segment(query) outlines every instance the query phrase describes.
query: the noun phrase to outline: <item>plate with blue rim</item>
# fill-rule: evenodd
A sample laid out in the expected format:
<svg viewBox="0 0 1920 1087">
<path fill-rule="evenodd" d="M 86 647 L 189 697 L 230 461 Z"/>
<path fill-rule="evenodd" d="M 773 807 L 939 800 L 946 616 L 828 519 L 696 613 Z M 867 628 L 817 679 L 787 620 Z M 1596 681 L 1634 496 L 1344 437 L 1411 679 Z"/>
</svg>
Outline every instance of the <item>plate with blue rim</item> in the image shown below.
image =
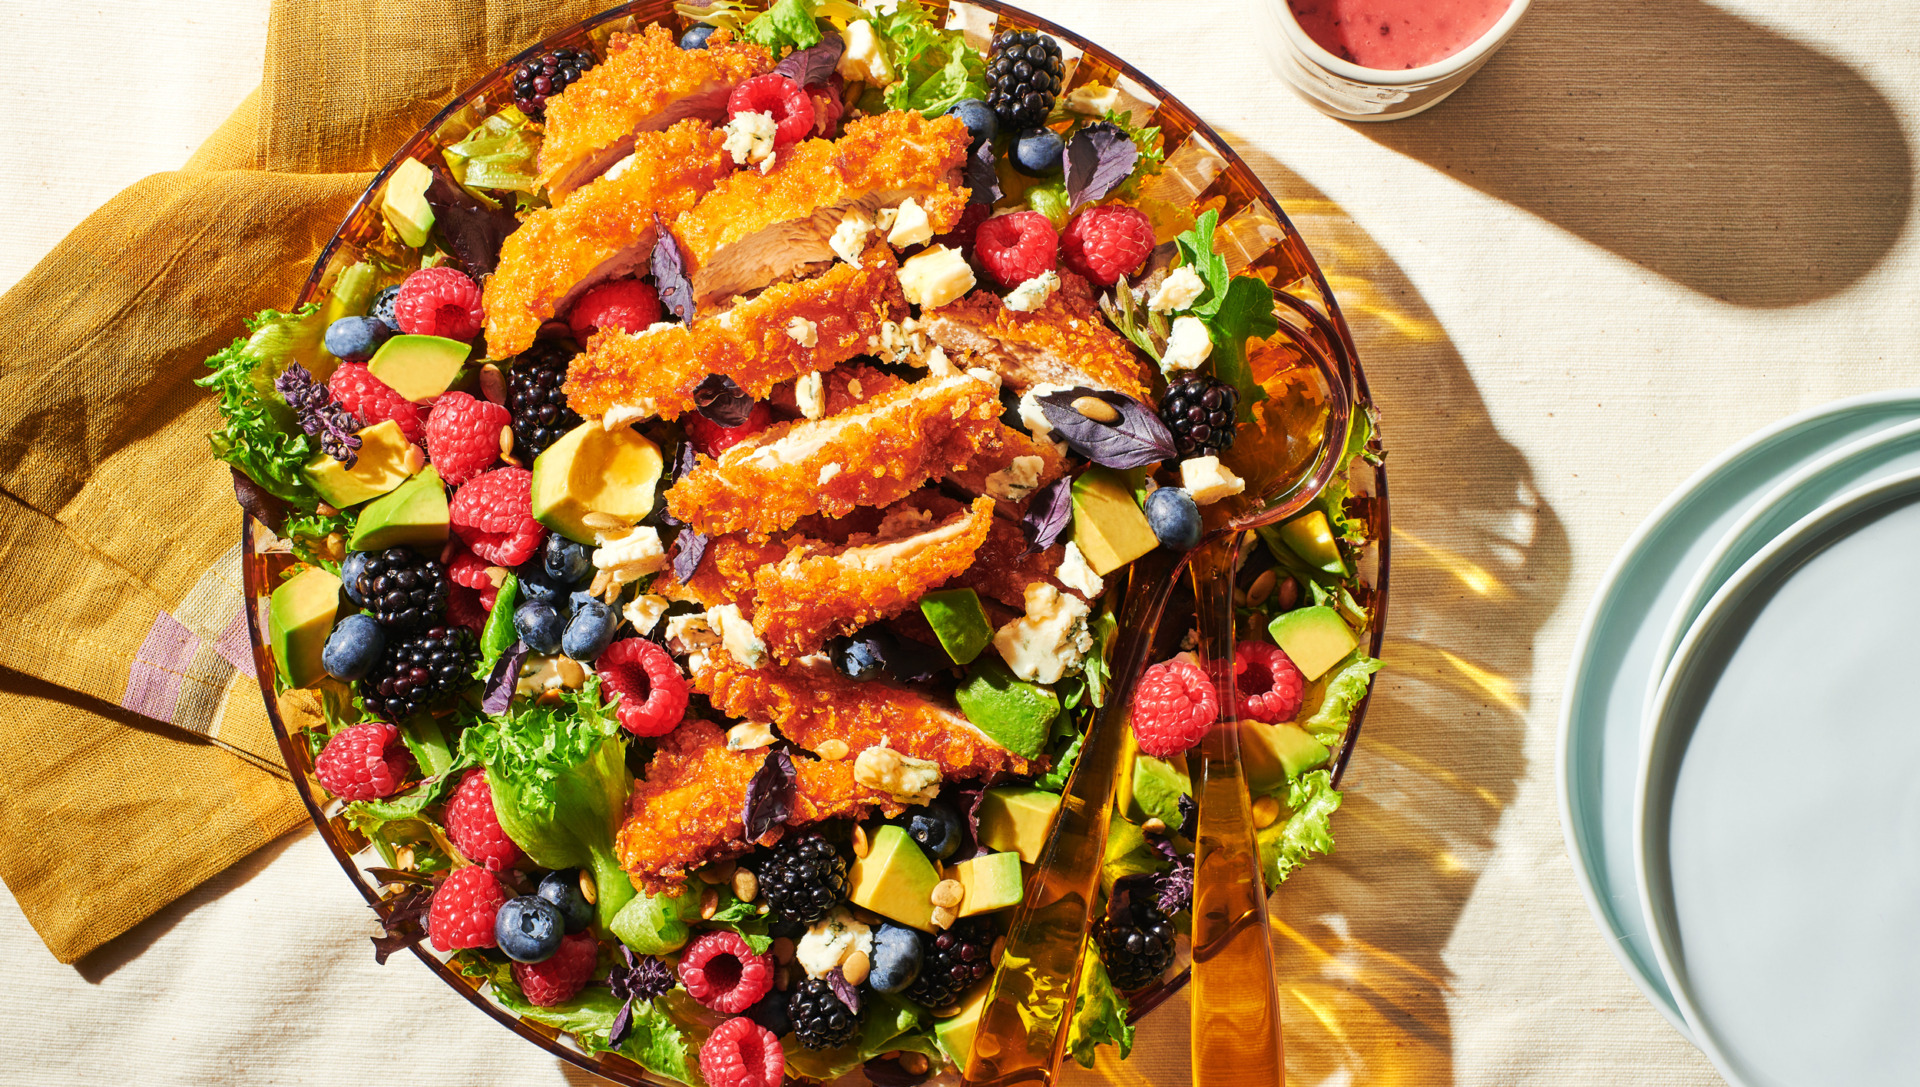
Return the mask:
<svg viewBox="0 0 1920 1087">
<path fill-rule="evenodd" d="M 1888 429 L 1920 419 L 1920 389 L 1902 389 L 1848 399 L 1794 415 L 1743 440 L 1694 474 L 1642 522 L 1606 572 L 1583 621 L 1564 690 L 1557 755 L 1557 776 L 1567 850 L 1587 903 L 1630 979 L 1682 1035 L 1693 1036 L 1658 966 L 1639 893 L 1632 836 L 1645 709 L 1656 678 L 1654 662 L 1684 593 L 1728 533 L 1781 484 L 1825 456 Z"/>
<path fill-rule="evenodd" d="M 1734 1087 L 1892 1087 L 1920 1082 L 1920 971 L 1920 792 L 1913 772 L 1920 763 L 1920 560 L 1920 473 L 1920 468 L 1879 480 L 1826 504 L 1788 528 L 1741 566 L 1707 602 L 1679 645 L 1652 703 L 1634 828 L 1642 902 L 1657 961 L 1698 1046 Z"/>
</svg>

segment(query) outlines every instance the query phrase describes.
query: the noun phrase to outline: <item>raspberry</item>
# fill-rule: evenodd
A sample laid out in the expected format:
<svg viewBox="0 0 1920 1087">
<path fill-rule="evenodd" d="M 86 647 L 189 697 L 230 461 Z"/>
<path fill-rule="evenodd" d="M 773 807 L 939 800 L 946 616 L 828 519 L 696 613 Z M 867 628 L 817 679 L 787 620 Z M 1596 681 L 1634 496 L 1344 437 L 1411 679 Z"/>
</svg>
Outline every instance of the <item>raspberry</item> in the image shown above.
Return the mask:
<svg viewBox="0 0 1920 1087">
<path fill-rule="evenodd" d="M 1145 214 L 1134 208 L 1122 205 L 1107 205 L 1084 210 L 1069 222 L 1061 238 L 1062 257 L 1068 268 L 1098 285 L 1107 286 L 1135 270 L 1144 262 L 1155 246 L 1154 232 L 1150 221 Z"/>
<path fill-rule="evenodd" d="M 457 549 L 447 568 L 449 578 L 454 584 L 476 590 L 483 590 L 494 587 L 487 570 L 493 565 L 463 546 Z"/>
<path fill-rule="evenodd" d="M 466 628 L 477 636 L 483 633 L 490 605 L 484 603 L 480 592 L 465 586 L 454 585 L 449 588 L 447 599 L 447 620 L 454 625 Z"/>
<path fill-rule="evenodd" d="M 770 73 L 749 79 L 737 85 L 731 93 L 728 103 L 728 120 L 743 113 L 770 113 L 776 124 L 775 143 L 777 147 L 789 146 L 807 137 L 816 125 L 816 115 L 813 101 L 802 88 L 786 76 Z"/>
<path fill-rule="evenodd" d="M 603 282 L 587 290 L 570 308 L 567 319 L 576 341 L 584 345 L 595 330 L 602 328 L 615 328 L 630 333 L 642 332 L 661 319 L 663 311 L 655 288 L 636 279 L 621 279 Z"/>
<path fill-rule="evenodd" d="M 524 468 L 504 467 L 480 474 L 456 490 L 449 504 L 449 519 L 453 531 L 478 557 L 496 565 L 514 568 L 531 558 L 542 544 L 545 529 L 531 515 L 531 473 Z"/>
<path fill-rule="evenodd" d="M 710 1087 L 779 1087 L 783 1079 L 784 1053 L 774 1034 L 749 1018 L 742 1016 L 728 1020 L 715 1029 L 701 1048 L 699 1059 L 701 1073 Z"/>
<path fill-rule="evenodd" d="M 601 678 L 605 694 L 621 696 L 615 711 L 622 727 L 634 735 L 646 737 L 660 736 L 672 731 L 682 720 L 688 703 L 688 684 L 669 654 L 659 644 L 640 638 L 627 638 L 610 644 L 595 661 L 595 670 Z"/>
<path fill-rule="evenodd" d="M 502 829 L 496 815 L 491 789 L 483 769 L 474 767 L 461 778 L 446 806 L 444 823 L 449 838 L 460 853 L 476 864 L 496 873 L 514 866 L 521 858 L 521 851 Z"/>
<path fill-rule="evenodd" d="M 456 869 L 446 877 L 432 897 L 429 908 L 428 927 L 433 947 L 444 952 L 458 949 L 496 946 L 495 927 L 496 915 L 509 896 L 505 888 L 491 871 L 483 867 L 469 866 Z"/>
<path fill-rule="evenodd" d="M 425 426 L 425 442 L 427 455 L 446 484 L 458 486 L 490 467 L 500 455 L 502 429 L 510 426 L 511 416 L 506 408 L 461 392 L 448 392 L 435 401 Z"/>
<path fill-rule="evenodd" d="M 716 457 L 731 446 L 771 425 L 771 411 L 765 401 L 756 402 L 741 425 L 736 427 L 724 427 L 700 414 L 690 414 L 682 417 L 681 424 L 687 438 L 699 452 Z"/>
<path fill-rule="evenodd" d="M 417 407 L 371 373 L 365 363 L 344 363 L 336 368 L 328 383 L 328 392 L 365 427 L 390 420 L 395 421 L 410 442 L 419 443 L 424 435 L 424 422 Z"/>
<path fill-rule="evenodd" d="M 409 334 L 429 335 L 458 340 L 471 340 L 480 330 L 483 318 L 480 289 L 470 277 L 454 268 L 442 265 L 413 272 L 402 284 L 396 299 L 395 312 L 402 331 Z"/>
<path fill-rule="evenodd" d="M 582 990 L 595 970 L 600 949 L 590 929 L 563 937 L 558 950 L 550 957 L 538 963 L 514 963 L 511 969 L 513 977 L 530 1003 L 536 1006 L 548 1007 L 560 1004 L 572 998 Z"/>
<path fill-rule="evenodd" d="M 773 988 L 773 963 L 770 956 L 755 954 L 741 936 L 731 931 L 715 930 L 700 934 L 683 952 L 678 968 L 679 977 L 690 996 L 704 1007 L 729 1015 L 736 1015 L 744 1012 Z"/>
<path fill-rule="evenodd" d="M 1012 288 L 1042 273 L 1056 268 L 1058 256 L 1058 235 L 1045 215 L 1035 211 L 1024 211 L 990 218 L 980 225 L 975 234 L 975 256 L 1004 288 Z"/>
<path fill-rule="evenodd" d="M 1236 644 L 1234 664 L 1240 716 L 1268 723 L 1291 721 L 1298 713 L 1302 703 L 1306 682 L 1302 674 L 1287 655 L 1276 646 L 1260 641 L 1243 641 Z"/>
<path fill-rule="evenodd" d="M 1179 754 L 1194 746 L 1206 733 L 1218 716 L 1218 696 L 1213 682 L 1201 668 L 1188 661 L 1175 659 L 1156 664 L 1144 673 L 1133 697 L 1132 725 L 1139 749 L 1150 756 L 1164 758 Z"/>
<path fill-rule="evenodd" d="M 327 790 L 343 800 L 367 800 L 387 797 L 395 793 L 413 768 L 413 761 L 395 725 L 384 722 L 369 722 L 352 726 L 335 733 L 315 760 L 314 775 Z"/>
</svg>

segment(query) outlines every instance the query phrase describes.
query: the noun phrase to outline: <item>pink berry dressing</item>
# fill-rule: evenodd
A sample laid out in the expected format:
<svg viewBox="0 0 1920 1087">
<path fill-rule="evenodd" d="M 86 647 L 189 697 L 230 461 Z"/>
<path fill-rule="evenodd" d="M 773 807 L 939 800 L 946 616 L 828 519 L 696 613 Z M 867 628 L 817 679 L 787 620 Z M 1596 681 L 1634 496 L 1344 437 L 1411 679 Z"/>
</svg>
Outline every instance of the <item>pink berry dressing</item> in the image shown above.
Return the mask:
<svg viewBox="0 0 1920 1087">
<path fill-rule="evenodd" d="M 1338 57 L 1364 67 L 1383 70 L 1405 70 L 1436 63 L 1468 47 L 1494 25 L 1510 6 L 1510 0 L 1287 0 L 1299 24 L 1315 42 Z"/>
</svg>

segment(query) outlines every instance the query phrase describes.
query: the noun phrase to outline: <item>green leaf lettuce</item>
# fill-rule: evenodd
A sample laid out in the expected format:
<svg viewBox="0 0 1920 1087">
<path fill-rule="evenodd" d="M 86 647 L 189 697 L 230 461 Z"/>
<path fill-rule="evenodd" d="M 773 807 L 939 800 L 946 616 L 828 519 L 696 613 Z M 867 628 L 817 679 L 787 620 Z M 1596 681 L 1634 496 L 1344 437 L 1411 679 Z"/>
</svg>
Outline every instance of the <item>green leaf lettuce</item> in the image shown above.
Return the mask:
<svg viewBox="0 0 1920 1087">
<path fill-rule="evenodd" d="M 1114 990 L 1103 962 L 1091 942 L 1084 954 L 1074 1017 L 1068 1038 L 1068 1052 L 1082 1067 L 1093 1068 L 1097 1047 L 1107 1044 L 1117 1044 L 1121 1060 L 1128 1056 L 1133 1042 L 1134 1027 L 1127 1022 L 1129 1007 L 1124 997 Z"/>
<path fill-rule="evenodd" d="M 1285 800 L 1290 812 L 1288 818 L 1258 832 L 1257 837 L 1264 876 L 1269 892 L 1315 853 L 1329 853 L 1334 849 L 1329 820 L 1341 804 L 1341 794 L 1332 787 L 1330 770 L 1322 769 L 1304 774 L 1290 782 Z"/>
<path fill-rule="evenodd" d="M 269 493 L 304 510 L 313 510 L 320 499 L 301 470 L 318 452 L 309 438 L 299 427 L 295 414 L 274 388 L 274 380 L 293 362 L 312 367 L 323 354 L 324 320 L 317 302 L 290 314 L 266 309 L 247 322 L 249 334 L 208 359 L 206 365 L 213 373 L 195 384 L 213 389 L 219 397 L 223 423 L 209 435 L 213 455 L 245 473 Z"/>
</svg>

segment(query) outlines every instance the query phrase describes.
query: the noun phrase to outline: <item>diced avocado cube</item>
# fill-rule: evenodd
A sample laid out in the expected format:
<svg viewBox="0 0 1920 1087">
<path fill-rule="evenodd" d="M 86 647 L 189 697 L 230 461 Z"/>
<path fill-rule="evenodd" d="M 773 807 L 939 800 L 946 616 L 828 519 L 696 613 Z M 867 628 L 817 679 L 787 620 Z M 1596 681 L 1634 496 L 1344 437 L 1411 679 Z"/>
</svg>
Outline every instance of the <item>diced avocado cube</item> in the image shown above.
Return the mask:
<svg viewBox="0 0 1920 1087">
<path fill-rule="evenodd" d="M 1344 578 L 1349 572 L 1334 537 L 1326 514 L 1319 510 L 1312 510 L 1278 526 L 1277 533 L 1290 550 L 1311 565 L 1331 575 Z"/>
<path fill-rule="evenodd" d="M 417 335 L 395 335 L 382 344 L 368 363 L 369 371 L 407 400 L 419 401 L 440 395 L 450 387 L 471 352 L 471 346 L 464 342 L 437 336 Z"/>
<path fill-rule="evenodd" d="M 532 469 L 531 494 L 533 516 L 538 521 L 569 539 L 591 546 L 598 542 L 594 529 L 587 526 L 583 518 L 595 512 L 631 526 L 651 514 L 663 463 L 658 446 L 630 427 L 622 426 L 610 431 L 590 420 L 573 429 L 536 457 Z"/>
<path fill-rule="evenodd" d="M 1329 756 L 1329 750 L 1298 726 L 1288 723 L 1268 724 L 1244 718 L 1240 723 L 1241 758 L 1250 792 L 1257 794 L 1271 792 L 1286 785 L 1291 778 L 1325 763 Z"/>
<path fill-rule="evenodd" d="M 1026 786 L 1007 786 L 986 790 L 979 807 L 980 842 L 991 850 L 1017 853 L 1026 863 L 1038 863 L 1061 803 L 1061 795 Z"/>
<path fill-rule="evenodd" d="M 409 158 L 398 165 L 388 179 L 382 199 L 381 213 L 407 246 L 418 248 L 425 244 L 434 222 L 434 213 L 424 195 L 434 179 L 431 170 L 417 159 Z"/>
<path fill-rule="evenodd" d="M 1170 828 L 1177 828 L 1184 822 L 1179 807 L 1179 797 L 1191 794 L 1191 783 L 1182 758 L 1177 762 L 1144 755 L 1136 755 L 1129 785 L 1127 812 L 1129 818 L 1143 822 L 1149 818 L 1158 818 Z"/>
<path fill-rule="evenodd" d="M 289 687 L 306 687 L 326 676 L 321 655 L 338 613 L 341 580 L 321 567 L 309 567 L 284 582 L 271 593 L 268 606 L 269 648 L 282 678 Z"/>
<path fill-rule="evenodd" d="M 1050 727 L 1060 710 L 1059 699 L 1051 688 L 1018 679 L 999 657 L 983 657 L 975 661 L 966 681 L 955 691 L 955 698 L 967 719 L 990 738 L 1010 752 L 1024 758 L 1035 758 L 1042 752 L 1050 732 Z"/>
<path fill-rule="evenodd" d="M 1269 633 L 1280 648 L 1310 682 L 1318 679 L 1353 651 L 1358 644 L 1356 636 L 1331 606 L 1312 606 L 1280 614 L 1269 625 Z"/>
<path fill-rule="evenodd" d="M 856 859 L 849 874 L 851 886 L 850 900 L 856 905 L 925 932 L 933 932 L 931 893 L 940 880 L 939 873 L 920 846 L 899 825 L 885 824 L 873 835 L 867 856 Z"/>
<path fill-rule="evenodd" d="M 422 471 L 388 494 L 371 502 L 361 511 L 348 545 L 351 550 L 368 551 L 408 545 L 438 548 L 447 540 L 449 532 L 449 510 L 443 482 L 436 469 L 430 463 Z"/>
<path fill-rule="evenodd" d="M 934 1031 L 936 1042 L 949 1060 L 964 1071 L 968 1063 L 972 1046 L 990 989 L 989 983 L 983 983 L 969 996 L 964 998 L 957 1012 L 949 1017 L 934 1020 Z"/>
<path fill-rule="evenodd" d="M 919 606 L 941 644 L 956 663 L 965 664 L 972 662 L 991 641 L 993 629 L 976 591 L 970 587 L 929 593 L 922 597 Z"/>
<path fill-rule="evenodd" d="M 396 421 L 388 420 L 358 431 L 361 445 L 353 467 L 349 469 L 333 457 L 323 454 L 303 468 L 303 473 L 323 499 L 335 507 L 344 509 L 387 493 L 400 486 L 408 477 L 406 462 L 408 452 L 412 447 Z"/>
<path fill-rule="evenodd" d="M 1073 518 L 1072 539 L 1096 573 L 1103 577 L 1153 550 L 1159 543 L 1135 498 L 1129 478 L 1109 468 L 1094 466 L 1075 479 L 1071 487 Z"/>
<path fill-rule="evenodd" d="M 962 917 L 1001 909 L 1021 903 L 1024 892 L 1024 882 L 1020 854 L 1012 852 L 987 853 L 952 866 L 950 877 L 962 884 L 964 896 L 957 913 Z"/>
</svg>

